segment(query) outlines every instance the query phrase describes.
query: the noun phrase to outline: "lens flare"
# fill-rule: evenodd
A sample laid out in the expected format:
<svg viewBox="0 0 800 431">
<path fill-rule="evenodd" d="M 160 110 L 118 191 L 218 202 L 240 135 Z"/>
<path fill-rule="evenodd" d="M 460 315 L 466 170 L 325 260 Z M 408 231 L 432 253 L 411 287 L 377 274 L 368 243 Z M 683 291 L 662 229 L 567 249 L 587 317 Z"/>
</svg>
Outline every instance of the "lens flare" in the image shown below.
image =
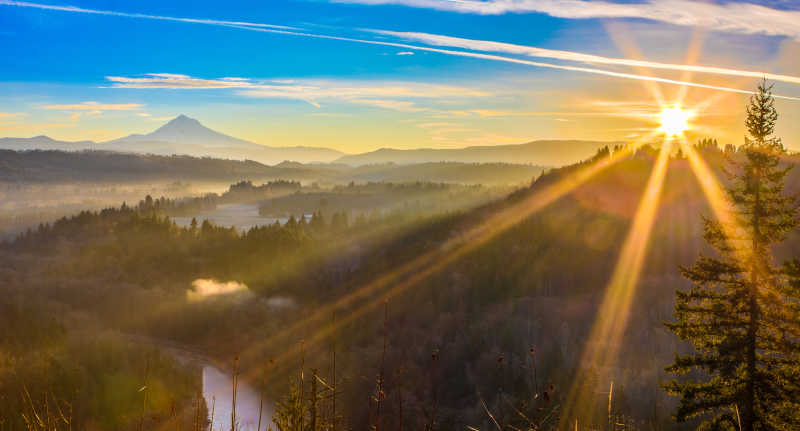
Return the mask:
<svg viewBox="0 0 800 431">
<path fill-rule="evenodd" d="M 671 149 L 671 145 L 668 140 L 662 146 L 641 199 L 632 225 L 624 243 L 611 279 L 607 286 L 586 346 L 582 354 L 580 364 L 589 365 L 597 370 L 607 370 L 614 365 L 630 315 L 631 307 L 647 252 L 653 226 L 659 206 L 661 194 L 668 166 Z M 587 369 L 580 369 L 568 394 L 563 411 L 562 428 L 581 411 L 591 404 L 594 394 L 580 392 L 578 383 L 587 380 Z"/>
<path fill-rule="evenodd" d="M 661 125 L 660 130 L 670 137 L 681 135 L 689 128 L 689 120 L 692 115 L 691 111 L 685 110 L 678 106 L 671 107 L 664 107 L 659 115 L 660 125 Z"/>
</svg>

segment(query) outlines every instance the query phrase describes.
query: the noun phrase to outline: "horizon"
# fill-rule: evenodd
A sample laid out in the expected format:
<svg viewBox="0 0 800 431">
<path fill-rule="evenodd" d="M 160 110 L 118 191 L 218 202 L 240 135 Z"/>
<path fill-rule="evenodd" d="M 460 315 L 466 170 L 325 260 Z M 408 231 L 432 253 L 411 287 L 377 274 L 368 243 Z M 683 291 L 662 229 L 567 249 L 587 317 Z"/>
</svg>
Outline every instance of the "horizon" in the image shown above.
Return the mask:
<svg viewBox="0 0 800 431">
<path fill-rule="evenodd" d="M 230 2 L 77 0 L 0 0 L 0 290 L 0 430 L 342 431 L 462 430 L 577 431 L 800 430 L 800 167 L 800 0 L 289 0 Z"/>
<path fill-rule="evenodd" d="M 775 83 L 776 106 L 785 117 L 800 114 L 799 34 L 790 26 L 800 9 L 785 2 L 729 2 L 687 6 L 677 0 L 658 0 L 629 4 L 595 1 L 561 3 L 559 7 L 531 2 L 447 2 L 406 0 L 284 1 L 265 9 L 244 5 L 221 10 L 213 2 L 192 4 L 192 8 L 148 2 L 116 8 L 103 1 L 83 2 L 78 6 L 60 2 L 37 3 L 2 0 L 0 4 L 0 43 L 6 43 L 8 55 L 0 59 L 0 87 L 8 96 L 0 102 L 0 135 L 12 137 L 48 136 L 56 140 L 105 142 L 133 134 L 144 134 L 182 113 L 221 133 L 270 147 L 323 147 L 354 155 L 379 149 L 444 149 L 524 143 L 543 140 L 637 141 L 657 127 L 663 107 L 679 105 L 693 111 L 687 139 L 717 138 L 723 145 L 742 143 L 743 106 L 761 76 Z M 800 124 L 780 121 L 777 131 L 793 150 L 799 150 Z M 734 19 L 743 9 L 757 14 L 746 25 Z M 674 8 L 678 17 L 658 13 L 659 8 Z M 698 18 L 715 13 L 717 21 Z"/>
<path fill-rule="evenodd" d="M 460 147 L 445 148 L 425 147 L 404 148 L 384 147 L 377 148 L 361 153 L 350 153 L 339 151 L 344 155 L 356 155 L 385 150 L 409 151 L 422 150 L 459 150 L 476 147 L 520 146 L 540 142 L 566 142 L 575 141 L 611 144 L 616 144 L 625 143 L 623 141 L 583 140 L 561 139 L 542 139 L 532 141 L 506 144 L 490 145 L 483 146 L 475 145 Z M 73 144 L 84 143 L 108 144 L 120 138 L 139 136 L 146 136 L 172 123 L 177 120 L 184 119 L 195 121 L 202 127 L 210 130 L 213 132 L 222 133 L 208 127 L 197 119 L 185 114 L 178 114 L 177 116 L 165 120 L 163 124 L 156 124 L 150 132 L 142 134 L 131 134 L 107 141 L 94 141 L 87 139 L 72 141 L 63 141 L 44 134 L 40 135 L 20 137 L 21 136 L 2 136 L 0 139 L 11 139 L 30 140 L 38 138 L 46 138 L 53 141 Z M 247 141 L 254 144 L 261 145 L 272 148 L 288 148 L 286 147 L 274 147 L 263 144 L 259 144 L 255 142 Z M 642 143 L 644 144 L 657 145 L 655 136 L 654 141 Z M 224 134 L 225 136 L 237 139 L 241 139 L 233 135 Z M 326 148 L 324 147 L 312 147 L 315 148 Z"/>
</svg>

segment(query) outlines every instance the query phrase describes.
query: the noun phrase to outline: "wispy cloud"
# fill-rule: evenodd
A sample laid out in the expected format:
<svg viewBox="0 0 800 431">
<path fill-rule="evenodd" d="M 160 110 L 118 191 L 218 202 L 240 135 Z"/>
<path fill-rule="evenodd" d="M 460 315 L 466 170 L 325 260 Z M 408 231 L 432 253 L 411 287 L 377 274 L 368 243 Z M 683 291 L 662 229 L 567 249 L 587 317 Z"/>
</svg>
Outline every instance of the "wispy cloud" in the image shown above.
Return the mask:
<svg viewBox="0 0 800 431">
<path fill-rule="evenodd" d="M 107 76 L 106 79 L 112 82 L 111 88 L 126 88 L 145 89 L 152 88 L 175 89 L 205 89 L 228 88 L 245 88 L 253 86 L 252 82 L 244 78 L 229 78 L 209 79 L 195 78 L 187 75 L 164 73 L 153 73 L 138 77 Z"/>
<path fill-rule="evenodd" d="M 76 104 L 65 104 L 45 105 L 40 107 L 41 109 L 71 111 L 87 111 L 97 113 L 104 111 L 127 111 L 141 109 L 144 105 L 131 103 L 129 104 L 103 104 L 92 101 L 89 101 Z"/>
<path fill-rule="evenodd" d="M 400 98 L 423 98 L 427 99 L 481 97 L 492 96 L 490 92 L 461 86 L 432 84 L 426 83 L 386 81 L 375 82 L 369 81 L 313 80 L 311 81 L 298 81 L 293 84 L 285 85 L 261 84 L 254 83 L 248 88 L 238 92 L 243 95 L 255 97 L 272 97 L 305 99 L 324 99 L 329 98 L 344 99 L 385 98 L 389 97 Z"/>
<path fill-rule="evenodd" d="M 13 122 L 9 123 L 4 123 L 0 124 L 0 131 L 29 132 L 40 133 L 43 129 L 56 128 L 70 128 L 75 127 L 75 123 L 26 123 Z"/>
<path fill-rule="evenodd" d="M 447 122 L 426 122 L 422 123 L 417 123 L 417 127 L 424 129 L 442 128 L 453 127 L 457 127 L 461 125 L 459 123 Z"/>
<path fill-rule="evenodd" d="M 777 74 L 761 71 L 745 70 L 699 65 L 675 64 L 623 58 L 607 57 L 571 51 L 557 50 L 494 41 L 470 39 L 434 34 L 415 32 L 401 32 L 382 30 L 366 30 L 374 33 L 424 43 L 430 45 L 467 49 L 475 51 L 492 52 L 519 55 L 535 58 L 543 58 L 563 60 L 588 64 L 602 64 L 654 69 L 685 71 L 700 73 L 759 78 L 766 77 L 767 79 L 800 84 L 800 76 Z"/>
<path fill-rule="evenodd" d="M 149 121 L 162 122 L 170 120 L 174 118 L 174 116 L 166 116 L 156 117 L 152 116 L 152 114 L 144 112 L 140 112 L 135 115 L 143 118 Z"/>
<path fill-rule="evenodd" d="M 0 119 L 8 120 L 25 116 L 26 115 L 25 113 L 15 112 L 0 112 Z"/>
<path fill-rule="evenodd" d="M 126 77 L 112 76 L 107 78 L 116 88 L 157 89 L 181 89 L 185 90 L 206 89 L 234 89 L 239 96 L 257 98 L 290 99 L 303 101 L 319 108 L 322 101 L 337 101 L 408 112 L 416 112 L 428 109 L 417 105 L 418 100 L 460 99 L 492 96 L 491 92 L 459 86 L 431 84 L 427 83 L 386 81 L 306 80 L 259 80 L 243 78 L 226 78 L 212 79 L 198 78 L 186 75 L 154 73 L 139 77 Z"/>
<path fill-rule="evenodd" d="M 370 5 L 386 5 L 390 4 L 457 12 L 492 15 L 510 13 L 540 13 L 559 18 L 574 19 L 605 18 L 634 18 L 651 20 L 675 25 L 704 27 L 714 30 L 738 33 L 785 36 L 800 39 L 800 11 L 790 10 L 782 10 L 745 2 L 733 2 L 722 4 L 702 1 L 680 0 L 652 0 L 636 3 L 618 3 L 606 1 L 580 0 L 487 0 L 483 1 L 457 0 L 330 0 L 337 3 L 354 3 Z"/>
<path fill-rule="evenodd" d="M 654 82 L 752 95 L 750 91 L 730 87 L 718 86 L 633 73 L 625 73 L 591 67 L 584 67 L 549 63 L 480 52 L 446 49 L 395 42 L 363 39 L 299 31 L 269 24 L 155 16 L 150 15 L 86 9 L 69 6 L 46 5 L 35 3 L 0 0 L 0 5 L 10 5 L 71 12 L 126 16 L 132 18 L 161 19 L 221 25 L 245 30 L 312 38 L 400 48 L 406 50 L 421 51 L 543 68 L 592 74 L 616 78 Z M 774 32 L 783 29 L 800 37 L 799 15 L 784 16 L 774 22 L 764 17 L 775 12 L 785 12 L 754 5 L 735 3 L 720 5 L 690 2 L 683 0 L 654 0 L 648 3 L 622 4 L 595 1 L 567 0 L 560 2 L 553 0 L 502 0 L 479 2 L 460 0 L 439 1 L 431 0 L 354 0 L 371 4 L 406 4 L 423 7 L 432 7 L 451 4 L 476 9 L 471 12 L 499 8 L 496 13 L 519 11 L 527 7 L 532 11 L 543 11 L 552 9 L 554 14 L 560 9 L 573 12 L 575 18 L 626 16 L 645 18 L 642 14 L 600 13 L 603 5 L 613 8 L 628 8 L 635 11 L 641 8 L 666 8 L 679 16 L 684 16 L 685 12 L 682 8 L 697 11 L 699 7 L 742 9 L 736 9 L 742 26 L 767 19 L 769 28 Z M 162 88 L 186 88 L 187 84 L 202 88 L 247 87 L 247 83 L 234 78 L 224 78 L 206 82 L 189 83 L 177 76 L 148 76 L 157 82 L 146 83 L 139 78 L 108 77 L 121 79 L 116 80 L 114 86 L 130 88 L 154 88 L 154 84 L 162 84 Z M 715 19 L 714 10 L 703 10 L 704 16 L 695 18 L 705 21 Z M 170 78 L 178 79 L 183 87 L 162 80 Z M 719 17 L 718 27 L 729 26 L 725 18 Z M 775 94 L 776 98 L 796 100 L 800 98 Z M 683 21 L 693 21 L 688 17 L 683 17 Z M 744 10 L 751 5 L 754 9 Z"/>
<path fill-rule="evenodd" d="M 654 82 L 689 87 L 701 88 L 743 94 L 753 94 L 752 91 L 744 90 L 730 87 L 710 85 L 688 81 L 671 79 L 633 73 L 625 73 L 602 69 L 540 62 L 511 57 L 489 54 L 483 52 L 463 51 L 422 46 L 396 42 L 369 40 L 338 36 L 301 32 L 265 29 L 258 29 L 242 26 L 236 27 L 249 30 L 283 34 L 330 40 L 334 40 L 382 46 L 390 46 L 399 48 L 472 58 L 523 65 L 539 68 L 545 68 L 592 74 L 625 79 Z M 791 100 L 800 100 L 798 97 L 773 94 L 775 98 Z"/>
<path fill-rule="evenodd" d="M 260 28 L 289 29 L 294 29 L 294 27 L 241 21 L 234 21 L 210 19 L 203 19 L 154 15 L 138 13 L 130 13 L 118 11 L 103 10 L 83 8 L 72 6 L 62 6 L 20 1 L 4 0 L 0 0 L 0 5 L 14 6 L 56 11 L 123 17 L 188 23 L 223 26 L 242 25 Z"/>
<path fill-rule="evenodd" d="M 403 51 L 395 53 L 397 54 L 395 55 L 399 56 L 410 56 L 414 55 L 414 52 L 412 51 Z"/>
<path fill-rule="evenodd" d="M 509 110 L 473 109 L 468 112 L 484 118 L 499 117 L 562 117 L 566 116 L 585 117 L 641 117 L 646 114 L 630 109 L 624 110 L 609 110 L 587 111 L 531 111 Z M 654 116 L 658 107 L 650 103 L 650 107 Z M 649 111 L 646 115 L 650 117 Z"/>
<path fill-rule="evenodd" d="M 161 117 L 148 117 L 147 119 L 150 121 L 159 122 L 163 122 L 171 120 L 176 117 L 174 116 L 163 116 Z"/>
<path fill-rule="evenodd" d="M 429 109 L 417 106 L 415 102 L 403 100 L 366 99 L 354 99 L 350 101 L 354 103 L 372 106 L 384 109 L 386 109 L 407 112 L 419 112 L 428 110 Z"/>
</svg>

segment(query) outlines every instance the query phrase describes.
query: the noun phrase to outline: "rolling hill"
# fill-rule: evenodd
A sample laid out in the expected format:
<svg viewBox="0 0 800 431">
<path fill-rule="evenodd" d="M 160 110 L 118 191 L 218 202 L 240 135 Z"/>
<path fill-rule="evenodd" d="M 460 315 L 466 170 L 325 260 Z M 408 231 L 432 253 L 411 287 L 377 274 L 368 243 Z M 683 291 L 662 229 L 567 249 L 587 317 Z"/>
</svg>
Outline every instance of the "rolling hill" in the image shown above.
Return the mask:
<svg viewBox="0 0 800 431">
<path fill-rule="evenodd" d="M 294 162 L 284 162 L 271 166 L 250 160 L 234 160 L 205 157 L 127 153 L 108 151 L 84 150 L 80 151 L 34 150 L 17 151 L 0 149 L 0 182 L 11 183 L 58 183 L 87 182 L 104 183 L 162 181 L 215 181 L 230 182 L 244 180 L 261 180 L 280 179 L 310 182 L 314 181 L 338 183 L 354 181 L 359 183 L 373 181 L 408 182 L 425 181 L 470 184 L 514 184 L 527 183 L 540 174 L 544 168 L 537 166 L 490 163 L 480 164 L 450 163 L 433 163 L 413 165 L 386 164 L 355 167 L 338 164 L 305 164 Z"/>
<path fill-rule="evenodd" d="M 580 141 L 576 140 L 543 140 L 522 144 L 487 146 L 476 146 L 457 149 L 434 149 L 428 148 L 404 150 L 385 148 L 370 152 L 353 155 L 344 155 L 335 162 L 353 165 L 362 165 L 388 163 L 407 164 L 438 162 L 484 163 L 487 162 L 525 164 L 534 164 L 542 166 L 564 166 L 589 157 L 596 153 L 600 147 L 624 144 L 620 142 Z"/>
</svg>

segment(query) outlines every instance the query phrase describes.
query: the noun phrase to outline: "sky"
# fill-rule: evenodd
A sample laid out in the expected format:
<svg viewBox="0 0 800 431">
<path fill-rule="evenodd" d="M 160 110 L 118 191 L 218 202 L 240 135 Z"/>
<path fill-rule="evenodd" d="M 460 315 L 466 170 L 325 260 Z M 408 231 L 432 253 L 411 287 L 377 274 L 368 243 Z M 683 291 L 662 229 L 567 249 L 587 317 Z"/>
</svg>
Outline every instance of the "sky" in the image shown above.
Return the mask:
<svg viewBox="0 0 800 431">
<path fill-rule="evenodd" d="M 269 146 L 325 146 L 352 154 L 382 148 L 441 148 L 522 143 L 538 139 L 642 140 L 658 128 L 658 112 L 676 104 L 693 111 L 688 139 L 714 137 L 722 144 L 743 142 L 746 99 L 763 76 L 773 82 L 781 117 L 776 130 L 788 148 L 800 151 L 800 1 L 568 0 L 286 0 L 226 2 L 210 1 L 55 1 L 25 2 L 0 0 L 0 136 L 28 137 L 45 134 L 57 139 L 107 141 L 133 133 L 148 133 L 178 114 L 185 114 L 218 131 Z"/>
</svg>

